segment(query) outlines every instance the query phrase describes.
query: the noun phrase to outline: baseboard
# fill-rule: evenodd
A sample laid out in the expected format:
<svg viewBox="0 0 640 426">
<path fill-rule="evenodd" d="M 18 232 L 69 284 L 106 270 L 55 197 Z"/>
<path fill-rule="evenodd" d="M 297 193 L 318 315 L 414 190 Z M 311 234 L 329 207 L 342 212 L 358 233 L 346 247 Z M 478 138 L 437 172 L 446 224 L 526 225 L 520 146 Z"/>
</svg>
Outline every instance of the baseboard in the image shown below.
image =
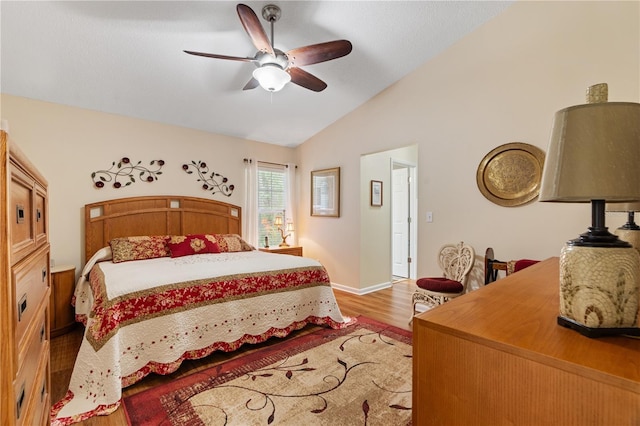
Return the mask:
<svg viewBox="0 0 640 426">
<path fill-rule="evenodd" d="M 363 295 L 375 292 L 384 289 L 389 288 L 393 285 L 391 282 L 387 282 L 378 284 L 361 289 L 357 289 L 352 287 L 339 284 L 331 282 L 331 284 L 334 289 L 357 295 Z"/>
</svg>

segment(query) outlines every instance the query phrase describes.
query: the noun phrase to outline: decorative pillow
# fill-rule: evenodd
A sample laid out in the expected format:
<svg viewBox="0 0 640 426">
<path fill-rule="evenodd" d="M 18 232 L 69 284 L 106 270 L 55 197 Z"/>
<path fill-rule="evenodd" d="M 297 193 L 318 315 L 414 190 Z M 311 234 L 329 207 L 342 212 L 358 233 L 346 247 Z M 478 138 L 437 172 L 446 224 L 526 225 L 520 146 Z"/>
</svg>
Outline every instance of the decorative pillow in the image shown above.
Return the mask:
<svg viewBox="0 0 640 426">
<path fill-rule="evenodd" d="M 168 236 L 132 236 L 132 237 L 113 238 L 109 243 L 112 251 L 112 261 L 116 263 L 135 260 L 141 260 L 162 257 L 166 257 L 170 255 L 166 243 Z"/>
<path fill-rule="evenodd" d="M 213 235 L 193 234 L 184 236 L 171 236 L 167 243 L 172 258 L 196 254 L 213 253 L 221 253 L 216 239 Z"/>
<path fill-rule="evenodd" d="M 216 239 L 221 253 L 222 252 L 230 252 L 251 251 L 255 249 L 245 241 L 237 234 L 214 234 L 215 239 Z"/>
</svg>

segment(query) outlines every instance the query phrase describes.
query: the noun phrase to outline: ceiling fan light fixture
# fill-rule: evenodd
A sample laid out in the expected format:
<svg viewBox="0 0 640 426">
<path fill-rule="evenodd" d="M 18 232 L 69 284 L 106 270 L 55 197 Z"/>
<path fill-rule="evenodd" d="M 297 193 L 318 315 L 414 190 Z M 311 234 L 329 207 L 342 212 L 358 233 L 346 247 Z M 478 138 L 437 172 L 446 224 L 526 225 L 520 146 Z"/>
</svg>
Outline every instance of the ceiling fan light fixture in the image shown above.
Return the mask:
<svg viewBox="0 0 640 426">
<path fill-rule="evenodd" d="M 262 88 L 271 92 L 276 92 L 281 90 L 287 83 L 291 81 L 291 76 L 279 66 L 276 64 L 266 64 L 258 68 L 253 71 L 253 76 L 259 83 Z"/>
</svg>

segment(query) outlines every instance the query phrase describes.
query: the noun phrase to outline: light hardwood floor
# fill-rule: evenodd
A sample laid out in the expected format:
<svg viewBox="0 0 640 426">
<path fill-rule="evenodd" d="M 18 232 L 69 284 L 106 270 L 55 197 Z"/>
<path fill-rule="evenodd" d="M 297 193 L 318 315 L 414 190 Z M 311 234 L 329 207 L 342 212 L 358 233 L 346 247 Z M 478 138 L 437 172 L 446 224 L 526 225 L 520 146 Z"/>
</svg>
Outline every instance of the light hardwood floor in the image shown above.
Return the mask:
<svg viewBox="0 0 640 426">
<path fill-rule="evenodd" d="M 414 281 L 395 281 L 392 287 L 369 294 L 360 296 L 337 290 L 334 291 L 343 315 L 350 316 L 362 315 L 406 330 L 411 330 L 408 320 L 411 313 L 411 295 L 416 287 Z M 51 361 L 52 401 L 57 402 L 65 395 L 75 359 L 82 337 L 82 328 L 77 328 L 64 335 L 51 339 Z M 132 395 L 147 389 L 206 368 L 212 365 L 253 351 L 266 345 L 277 343 L 279 339 L 274 338 L 260 345 L 246 345 L 232 353 L 215 353 L 203 359 L 183 362 L 182 366 L 174 373 L 166 376 L 161 376 L 153 374 L 148 376 L 141 381 L 123 390 L 124 396 Z M 96 416 L 78 424 L 84 426 L 118 426 L 127 424 L 122 406 L 109 416 Z M 299 331 L 295 335 L 304 334 L 314 330 L 316 326 L 309 326 Z"/>
</svg>

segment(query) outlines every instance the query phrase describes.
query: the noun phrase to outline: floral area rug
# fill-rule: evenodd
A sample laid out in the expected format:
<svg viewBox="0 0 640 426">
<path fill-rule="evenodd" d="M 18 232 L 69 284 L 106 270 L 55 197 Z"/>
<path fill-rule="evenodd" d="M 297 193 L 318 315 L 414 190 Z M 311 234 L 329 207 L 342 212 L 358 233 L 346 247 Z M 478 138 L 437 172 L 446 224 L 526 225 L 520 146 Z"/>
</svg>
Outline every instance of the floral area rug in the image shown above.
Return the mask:
<svg viewBox="0 0 640 426">
<path fill-rule="evenodd" d="M 411 333 L 364 317 L 359 317 L 357 324 L 342 330 L 322 329 L 307 335 L 296 337 L 177 380 L 169 384 L 150 389 L 124 399 L 124 408 L 130 425 L 140 426 L 181 425 L 293 425 L 297 426 L 326 425 L 411 425 L 412 356 Z"/>
</svg>

